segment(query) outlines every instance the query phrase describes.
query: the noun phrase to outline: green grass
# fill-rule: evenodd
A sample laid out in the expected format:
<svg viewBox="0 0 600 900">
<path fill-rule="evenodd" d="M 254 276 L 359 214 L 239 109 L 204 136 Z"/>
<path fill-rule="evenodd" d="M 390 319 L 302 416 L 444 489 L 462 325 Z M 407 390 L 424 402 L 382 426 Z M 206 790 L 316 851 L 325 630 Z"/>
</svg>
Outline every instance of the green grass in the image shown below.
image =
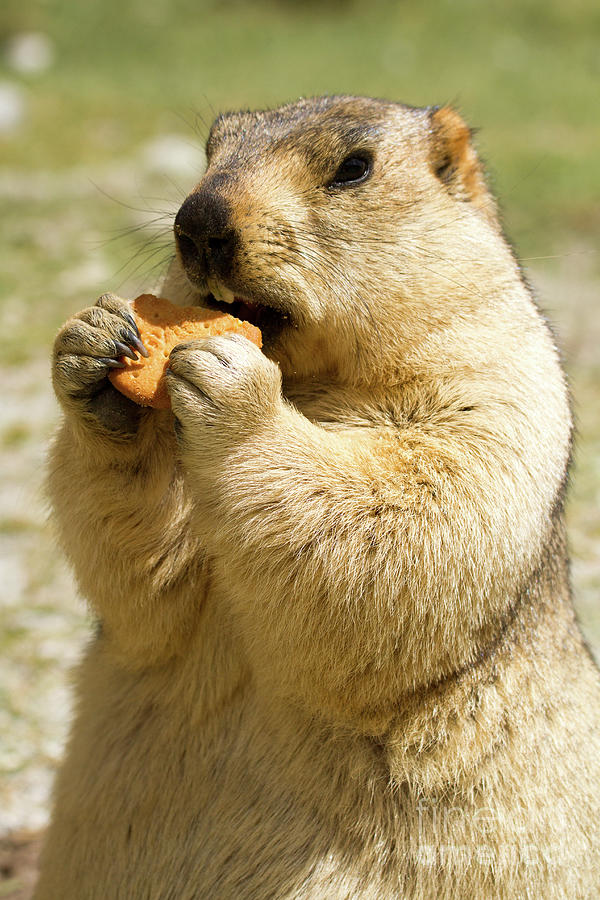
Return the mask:
<svg viewBox="0 0 600 900">
<path fill-rule="evenodd" d="M 26 443 L 30 437 L 31 431 L 29 427 L 26 423 L 16 423 L 1 431 L 0 434 L 0 442 L 4 448 L 13 448 L 17 449 Z"/>
</svg>

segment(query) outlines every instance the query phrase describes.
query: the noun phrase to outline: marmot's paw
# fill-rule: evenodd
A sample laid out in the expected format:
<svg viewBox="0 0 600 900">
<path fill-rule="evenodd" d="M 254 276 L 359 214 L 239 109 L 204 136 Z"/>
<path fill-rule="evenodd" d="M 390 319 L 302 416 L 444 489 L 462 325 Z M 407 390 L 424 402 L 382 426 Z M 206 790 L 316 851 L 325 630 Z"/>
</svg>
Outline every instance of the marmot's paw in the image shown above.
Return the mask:
<svg viewBox="0 0 600 900">
<path fill-rule="evenodd" d="M 281 404 L 281 374 L 278 366 L 270 360 L 248 339 L 238 334 L 227 334 L 200 341 L 186 342 L 175 347 L 171 353 L 167 375 L 167 382 L 176 419 L 176 430 L 179 441 L 196 446 L 198 440 L 204 443 L 204 436 L 213 451 L 224 444 L 228 445 L 248 435 L 272 418 Z"/>
<path fill-rule="evenodd" d="M 53 357 L 53 380 L 58 399 L 69 409 L 77 408 L 80 412 L 99 421 L 101 425 L 111 431 L 130 431 L 132 426 L 139 418 L 140 409 L 116 391 L 107 380 L 108 371 L 112 368 L 124 366 L 119 357 L 126 356 L 137 359 L 137 352 L 148 355 L 140 340 L 139 332 L 128 303 L 112 294 L 103 294 L 94 306 L 86 309 L 67 321 L 56 338 Z"/>
</svg>

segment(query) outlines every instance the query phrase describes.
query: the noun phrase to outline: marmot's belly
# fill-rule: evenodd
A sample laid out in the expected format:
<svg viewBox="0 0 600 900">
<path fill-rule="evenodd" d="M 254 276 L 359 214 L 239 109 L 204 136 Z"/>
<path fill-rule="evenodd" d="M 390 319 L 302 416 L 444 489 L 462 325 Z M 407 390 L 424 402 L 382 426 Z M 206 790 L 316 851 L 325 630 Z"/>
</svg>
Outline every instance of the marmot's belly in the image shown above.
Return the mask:
<svg viewBox="0 0 600 900">
<path fill-rule="evenodd" d="M 247 696 L 238 698 L 204 729 L 194 731 L 189 722 L 176 722 L 153 711 L 134 731 L 125 721 L 120 729 L 115 717 L 102 733 L 101 726 L 85 759 L 71 747 L 68 790 L 59 782 L 57 786 L 60 800 L 46 847 L 46 863 L 36 900 L 197 900 L 282 897 L 307 898 L 390 897 L 374 868 L 374 858 L 366 863 L 355 835 L 353 856 L 347 856 L 343 835 L 331 820 L 324 820 L 312 801 L 319 773 L 315 771 L 306 796 L 276 774 L 281 770 L 280 754 L 251 716 Z M 322 796 L 332 789 L 331 776 L 324 773 Z M 126 737 L 117 743 L 110 736 L 120 730 Z M 77 734 L 85 730 L 85 724 L 79 720 Z M 283 747 L 284 756 L 294 750 Z"/>
<path fill-rule="evenodd" d="M 43 879 L 35 900 L 265 900 L 278 897 L 293 900 L 428 900 L 432 897 L 468 897 L 486 900 L 493 870 L 498 898 L 525 896 L 532 872 L 518 860 L 544 842 L 522 825 L 513 833 L 514 820 L 491 815 L 477 805 L 477 789 L 472 790 L 473 807 L 460 809 L 467 799 L 465 791 L 425 797 L 400 786 L 391 791 L 377 775 L 375 761 L 369 777 L 367 742 L 317 738 L 310 728 L 293 736 L 284 730 L 268 734 L 253 705 L 256 698 L 243 691 L 200 727 L 152 708 L 137 726 L 130 721 L 131 709 L 101 726 L 80 719 L 76 734 L 86 733 L 86 726 L 98 730 L 84 757 L 71 747 L 68 788 L 59 778 L 57 812 L 47 847 Z M 552 865 L 536 856 L 536 882 L 549 898 L 564 896 L 554 890 L 575 872 L 587 884 L 582 872 L 587 859 L 566 855 L 566 843 Z M 535 788 L 501 779 L 507 808 L 518 809 L 518 794 Z M 494 781 L 494 770 L 488 766 L 482 786 L 488 790 Z M 507 761 L 498 754 L 498 772 L 507 771 Z M 476 821 L 478 841 L 465 825 Z M 576 846 L 572 822 L 570 853 Z M 547 786 L 536 785 L 537 792 L 547 792 Z"/>
</svg>

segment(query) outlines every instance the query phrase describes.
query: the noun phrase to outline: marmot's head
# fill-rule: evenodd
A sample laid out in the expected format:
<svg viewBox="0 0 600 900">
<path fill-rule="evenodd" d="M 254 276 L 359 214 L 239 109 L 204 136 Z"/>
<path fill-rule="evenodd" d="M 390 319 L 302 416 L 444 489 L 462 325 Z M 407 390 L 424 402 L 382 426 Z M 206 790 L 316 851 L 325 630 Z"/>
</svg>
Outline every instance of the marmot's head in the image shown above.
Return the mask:
<svg viewBox="0 0 600 900">
<path fill-rule="evenodd" d="M 327 97 L 301 101 L 274 110 L 221 115 L 214 123 L 207 142 L 207 171 L 174 220 L 178 255 L 199 302 L 220 307 L 263 328 L 266 352 L 279 361 L 285 374 L 328 374 L 346 380 L 380 378 L 432 331 L 481 301 L 479 264 L 487 285 L 495 280 L 494 259 L 500 257 L 498 277 L 514 267 L 498 227 L 493 200 L 487 190 L 467 126 L 452 108 L 418 109 L 386 101 L 349 97 Z"/>
</svg>

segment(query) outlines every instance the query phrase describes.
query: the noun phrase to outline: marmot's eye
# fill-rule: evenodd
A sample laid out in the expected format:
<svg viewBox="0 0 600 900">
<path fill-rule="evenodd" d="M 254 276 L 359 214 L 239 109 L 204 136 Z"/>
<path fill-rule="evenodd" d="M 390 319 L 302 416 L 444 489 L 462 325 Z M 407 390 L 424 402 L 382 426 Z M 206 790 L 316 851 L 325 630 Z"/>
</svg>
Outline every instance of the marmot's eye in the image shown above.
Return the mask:
<svg viewBox="0 0 600 900">
<path fill-rule="evenodd" d="M 369 175 L 371 171 L 371 162 L 368 157 L 360 156 L 353 156 L 347 158 L 339 167 L 331 183 L 332 187 L 342 186 L 354 184 L 364 181 Z"/>
</svg>

